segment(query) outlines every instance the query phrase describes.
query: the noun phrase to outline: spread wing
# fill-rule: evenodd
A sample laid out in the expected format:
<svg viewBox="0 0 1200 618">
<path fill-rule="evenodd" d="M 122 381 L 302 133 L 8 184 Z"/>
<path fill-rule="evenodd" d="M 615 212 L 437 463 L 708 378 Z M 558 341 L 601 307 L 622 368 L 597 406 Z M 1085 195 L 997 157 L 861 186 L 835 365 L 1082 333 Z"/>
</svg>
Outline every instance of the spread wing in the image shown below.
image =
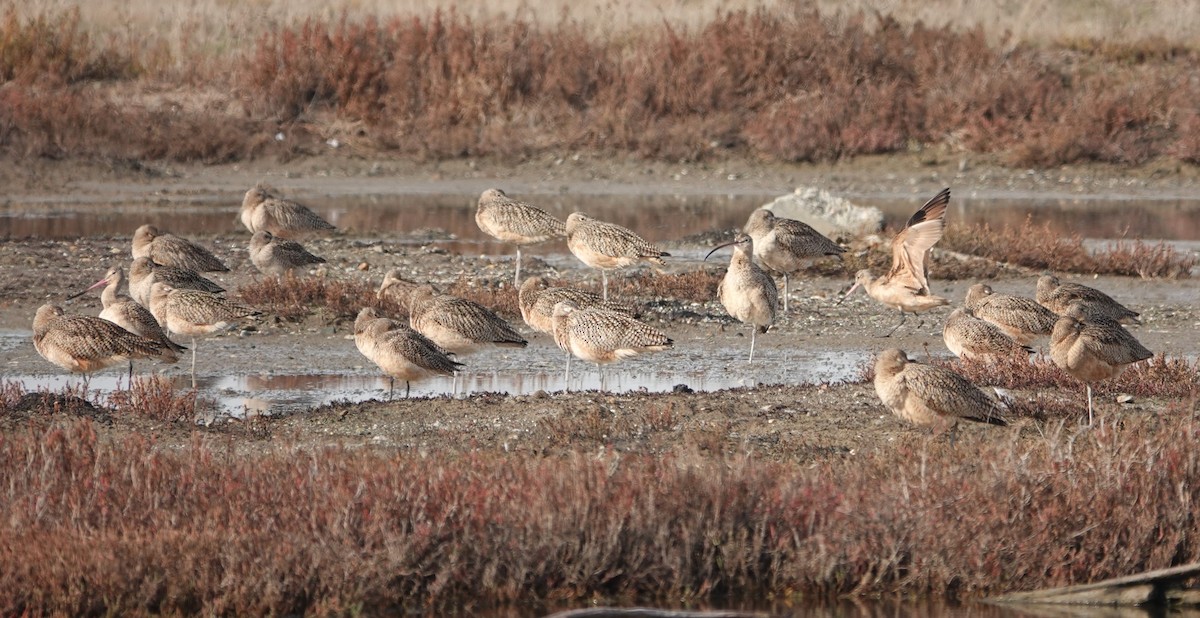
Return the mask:
<svg viewBox="0 0 1200 618">
<path fill-rule="evenodd" d="M 930 200 L 910 218 L 905 228 L 892 241 L 893 262 L 888 277 L 890 281 L 898 282 L 916 292 L 928 293 L 928 284 L 926 260 L 930 249 L 942 237 L 944 230 L 944 219 L 950 196 L 950 188 L 945 188 Z"/>
</svg>

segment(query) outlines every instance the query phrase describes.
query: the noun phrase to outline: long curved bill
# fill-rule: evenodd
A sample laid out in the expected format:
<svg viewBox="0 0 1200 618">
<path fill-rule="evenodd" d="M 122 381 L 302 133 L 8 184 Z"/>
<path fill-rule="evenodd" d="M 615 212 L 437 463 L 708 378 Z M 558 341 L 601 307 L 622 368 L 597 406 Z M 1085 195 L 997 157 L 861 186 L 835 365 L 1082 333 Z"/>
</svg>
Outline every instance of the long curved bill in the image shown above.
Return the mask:
<svg viewBox="0 0 1200 618">
<path fill-rule="evenodd" d="M 72 300 L 81 296 L 94 289 L 104 286 L 108 284 L 108 279 L 101 279 L 101 280 L 91 285 L 91 286 L 84 290 L 70 296 L 65 300 Z"/>
<path fill-rule="evenodd" d="M 856 281 L 852 287 L 845 293 L 841 299 L 839 299 L 835 305 L 839 305 L 854 292 L 860 287 L 860 283 Z"/>
<path fill-rule="evenodd" d="M 730 242 L 722 244 L 716 247 L 709 252 L 705 257 L 703 261 L 706 261 L 712 254 L 721 249 L 738 243 L 736 240 Z"/>
</svg>

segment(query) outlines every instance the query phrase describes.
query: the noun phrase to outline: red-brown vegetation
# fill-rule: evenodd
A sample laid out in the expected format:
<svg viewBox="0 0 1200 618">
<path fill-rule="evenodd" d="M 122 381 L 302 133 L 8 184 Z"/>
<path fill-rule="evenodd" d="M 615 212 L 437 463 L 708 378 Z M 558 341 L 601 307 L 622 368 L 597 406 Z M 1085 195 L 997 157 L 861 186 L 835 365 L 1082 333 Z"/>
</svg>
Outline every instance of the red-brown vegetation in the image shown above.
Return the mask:
<svg viewBox="0 0 1200 618">
<path fill-rule="evenodd" d="M 406 311 L 389 299 L 377 299 L 376 290 L 368 281 L 356 279 L 332 279 L 320 277 L 265 277 L 239 287 L 237 291 L 242 301 L 265 312 L 286 320 L 298 320 L 324 311 L 333 318 L 354 318 L 363 307 L 373 307 L 383 311 L 384 315 L 397 316 L 407 315 Z"/>
</svg>

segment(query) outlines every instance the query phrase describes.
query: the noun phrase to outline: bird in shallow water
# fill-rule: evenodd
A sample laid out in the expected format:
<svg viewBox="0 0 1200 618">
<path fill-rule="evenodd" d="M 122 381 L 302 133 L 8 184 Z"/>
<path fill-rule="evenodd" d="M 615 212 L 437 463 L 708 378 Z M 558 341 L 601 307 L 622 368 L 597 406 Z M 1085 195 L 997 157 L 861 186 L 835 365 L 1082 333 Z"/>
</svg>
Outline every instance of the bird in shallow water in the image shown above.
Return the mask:
<svg viewBox="0 0 1200 618">
<path fill-rule="evenodd" d="M 782 297 L 784 313 L 789 310 L 790 283 L 789 276 L 803 269 L 811 260 L 827 256 L 835 256 L 840 260 L 845 249 L 807 224 L 797 220 L 778 217 L 769 209 L 759 208 L 751 214 L 742 230 L 753 238 L 754 255 L 766 269 L 783 274 L 784 286 Z"/>
<path fill-rule="evenodd" d="M 514 287 L 521 285 L 521 246 L 531 245 L 566 236 L 565 223 L 541 209 L 523 202 L 511 199 L 500 189 L 491 188 L 483 192 L 478 201 L 475 219 L 478 226 L 483 232 L 496 239 L 516 246 L 516 259 L 514 279 Z"/>
<path fill-rule="evenodd" d="M 731 317 L 751 326 L 751 342 L 748 362 L 753 362 L 756 334 L 760 332 L 765 334 L 774 322 L 778 293 L 774 280 L 753 261 L 754 245 L 751 235 L 739 233 L 732 242 L 717 246 L 705 256 L 705 260 L 721 247 L 734 246 L 729 268 L 718 286 L 717 293 L 719 300 Z"/>
</svg>

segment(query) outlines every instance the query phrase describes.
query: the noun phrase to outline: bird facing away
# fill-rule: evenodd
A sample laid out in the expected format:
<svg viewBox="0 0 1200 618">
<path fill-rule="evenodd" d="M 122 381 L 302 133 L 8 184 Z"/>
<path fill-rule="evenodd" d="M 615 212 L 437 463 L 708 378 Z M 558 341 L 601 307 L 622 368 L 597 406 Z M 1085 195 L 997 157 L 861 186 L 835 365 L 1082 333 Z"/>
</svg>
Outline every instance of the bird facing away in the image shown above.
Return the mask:
<svg viewBox="0 0 1200 618">
<path fill-rule="evenodd" d="M 876 361 L 874 383 L 876 392 L 883 404 L 897 416 L 919 426 L 944 429 L 961 419 L 1002 425 L 1007 424 L 1002 417 L 1002 406 L 961 375 L 945 368 L 922 364 L 909 359 L 903 351 L 893 348 L 882 351 Z"/>
<path fill-rule="evenodd" d="M 337 230 L 334 226 L 326 221 L 307 207 L 294 201 L 284 199 L 272 194 L 264 187 L 260 185 L 248 190 L 244 196 L 240 216 L 241 223 L 252 233 L 267 231 L 277 237 L 288 238 L 319 232 Z"/>
<path fill-rule="evenodd" d="M 65 315 L 61 307 L 51 304 L 45 304 L 38 309 L 33 320 L 33 338 L 35 349 L 46 360 L 70 372 L 87 374 L 117 364 L 137 359 L 162 357 L 163 345 L 132 333 L 111 322 L 96 317 L 76 315 Z"/>
<path fill-rule="evenodd" d="M 1051 335 L 1050 352 L 1052 360 L 1058 367 L 1079 380 L 1085 382 L 1088 402 L 1089 425 L 1093 418 L 1093 409 L 1091 384 L 1116 377 L 1129 365 L 1153 357 L 1152 353 L 1146 348 L 1116 320 L 1088 315 L 1084 309 L 1078 306 L 1072 306 L 1056 321 Z"/>
<path fill-rule="evenodd" d="M 104 285 L 101 297 L 103 309 L 99 315 L 101 319 L 107 320 L 130 332 L 161 344 L 162 350 L 158 358 L 165 363 L 173 364 L 179 360 L 179 353 L 187 349 L 170 339 L 148 309 L 120 292 L 124 279 L 124 271 L 119 265 L 109 269 L 104 278 L 98 281 L 77 296 Z M 130 378 L 132 378 L 132 360 L 130 366 Z"/>
<path fill-rule="evenodd" d="M 781 273 L 784 279 L 783 307 L 787 313 L 790 288 L 789 275 L 802 269 L 813 259 L 825 256 L 840 256 L 846 250 L 802 221 L 778 217 L 769 209 L 759 208 L 752 213 L 742 230 L 753 238 L 754 255 L 766 269 Z"/>
<path fill-rule="evenodd" d="M 755 346 L 755 339 L 758 332 L 766 333 L 774 321 L 778 293 L 774 280 L 753 261 L 754 243 L 751 236 L 745 233 L 738 233 L 732 242 L 716 247 L 705 256 L 705 260 L 720 248 L 732 245 L 734 249 L 729 268 L 718 286 L 717 293 L 719 300 L 731 317 L 751 326 L 752 337 L 748 362 L 752 362 Z"/>
<path fill-rule="evenodd" d="M 274 236 L 270 231 L 261 230 L 254 233 L 249 243 L 249 253 L 252 264 L 261 272 L 266 275 L 282 276 L 304 268 L 310 265 L 326 263 L 325 259 L 311 253 L 297 242 Z"/>
<path fill-rule="evenodd" d="M 1013 295 L 995 294 L 989 285 L 981 284 L 972 285 L 967 291 L 964 303 L 977 317 L 996 325 L 1009 336 L 1024 345 L 1029 345 L 1042 336 L 1049 336 L 1057 319 L 1056 315 L 1032 299 Z"/>
<path fill-rule="evenodd" d="M 1019 343 L 994 324 L 976 317 L 969 308 L 960 307 L 953 310 L 946 320 L 943 330 L 943 339 L 948 349 L 959 358 L 970 359 L 989 359 L 999 357 L 1010 357 L 1020 354 L 1030 354 L 1034 349 Z"/>
<path fill-rule="evenodd" d="M 405 397 L 409 397 L 411 381 L 437 375 L 451 376 L 463 365 L 450 359 L 444 351 L 427 338 L 408 327 L 392 320 L 382 318 L 371 308 L 363 308 L 354 323 L 354 335 L 356 346 L 363 355 L 373 362 L 390 377 L 389 400 L 394 390 L 394 383 L 397 378 L 404 380 L 406 388 Z"/>
<path fill-rule="evenodd" d="M 950 188 L 945 188 L 913 214 L 902 231 L 891 242 L 892 264 L 888 274 L 875 278 L 869 270 L 861 270 L 856 273 L 855 283 L 843 297 L 843 301 L 859 287 L 863 287 L 869 296 L 887 306 L 899 310 L 901 314 L 901 321 L 883 337 L 888 337 L 904 324 L 907 313 L 920 313 L 950 303 L 945 299 L 931 294 L 928 284 L 927 263 L 931 249 L 942 236 L 944 231 L 946 210 L 950 196 Z"/>
<path fill-rule="evenodd" d="M 521 254 L 521 246 L 540 243 L 552 239 L 566 236 L 565 224 L 540 208 L 511 199 L 500 189 L 492 188 L 483 192 L 479 199 L 475 217 L 478 227 L 485 233 L 503 242 L 515 245 L 517 253 L 514 280 L 514 287 L 520 286 Z"/>
<path fill-rule="evenodd" d="M 596 308 L 581 309 L 569 300 L 557 304 L 553 311 L 554 339 L 559 348 L 567 352 L 566 381 L 570 380 L 570 356 L 600 364 L 610 363 L 644 353 L 664 350 L 673 346 L 673 341 L 662 332 L 625 314 Z"/>
<path fill-rule="evenodd" d="M 1112 319 L 1124 323 L 1139 323 L 1139 313 L 1129 309 L 1106 294 L 1093 288 L 1072 282 L 1063 283 L 1054 275 L 1044 275 L 1038 278 L 1035 297 L 1037 302 L 1056 314 L 1062 315 L 1073 305 L 1078 305 L 1085 315 Z"/>
<path fill-rule="evenodd" d="M 560 302 L 569 301 L 579 308 L 599 308 L 624 314 L 634 318 L 638 316 L 633 307 L 612 301 L 604 301 L 600 295 L 593 292 L 563 287 L 551 287 L 545 277 L 529 277 L 522 284 L 518 292 L 518 300 L 523 319 L 526 324 L 537 331 L 553 335 L 553 316 L 554 306 Z"/>
<path fill-rule="evenodd" d="M 197 290 L 175 289 L 157 282 L 152 288 L 150 310 L 157 321 L 170 332 L 191 337 L 192 359 L 192 382 L 195 389 L 196 337 L 206 335 L 233 327 L 241 318 L 262 315 L 259 311 L 221 296 Z"/>
<path fill-rule="evenodd" d="M 136 229 L 132 242 L 132 255 L 134 259 L 148 257 L 156 263 L 197 272 L 228 272 L 228 267 L 206 249 L 196 244 L 172 234 L 161 232 L 156 226 L 145 224 Z"/>
<path fill-rule="evenodd" d="M 627 228 L 615 224 L 599 221 L 579 212 L 575 212 L 568 216 L 565 226 L 569 250 L 587 266 L 600 269 L 602 274 L 602 298 L 607 301 L 607 270 L 630 266 L 643 260 L 664 266 L 663 257 L 670 257 L 669 253 L 663 252 Z"/>
<path fill-rule="evenodd" d="M 149 307 L 152 287 L 155 283 L 163 283 L 170 287 L 178 289 L 194 289 L 218 294 L 225 292 L 224 288 L 193 271 L 174 267 L 157 264 L 147 257 L 134 259 L 130 267 L 129 276 L 129 291 L 133 299 L 144 307 Z"/>
<path fill-rule="evenodd" d="M 454 353 L 469 353 L 489 344 L 504 347 L 526 347 L 527 341 L 503 319 L 487 308 L 475 302 L 450 295 L 437 293 L 431 284 L 415 286 L 409 294 L 408 305 L 411 327 L 447 351 Z"/>
</svg>

